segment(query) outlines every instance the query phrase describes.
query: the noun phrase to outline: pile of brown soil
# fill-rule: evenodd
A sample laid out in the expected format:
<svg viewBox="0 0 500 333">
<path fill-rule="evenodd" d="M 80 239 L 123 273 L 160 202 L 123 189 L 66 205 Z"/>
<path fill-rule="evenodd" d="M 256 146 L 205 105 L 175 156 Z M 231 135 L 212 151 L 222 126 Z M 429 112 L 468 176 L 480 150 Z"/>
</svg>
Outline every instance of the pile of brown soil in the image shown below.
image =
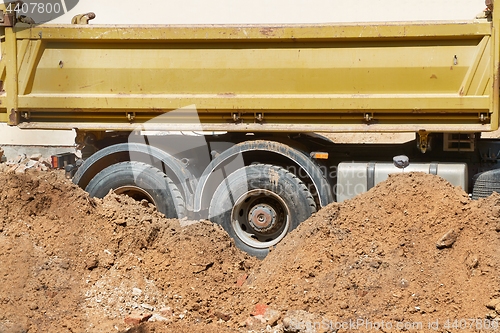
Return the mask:
<svg viewBox="0 0 500 333">
<path fill-rule="evenodd" d="M 130 329 L 130 333 L 169 332 L 320 332 L 347 323 L 356 324 L 339 331 L 371 331 L 383 322 L 385 332 L 389 322 L 395 331 L 398 323 L 413 325 L 409 330 L 430 331 L 458 331 L 452 326 L 456 318 L 459 331 L 476 318 L 485 326 L 486 319 L 496 317 L 494 300 L 499 300 L 500 194 L 478 201 L 470 201 L 464 192 L 435 176 L 417 173 L 394 175 L 368 192 L 342 204 L 332 204 L 314 215 L 288 236 L 261 262 L 241 252 L 220 226 L 204 221 L 192 222 L 166 219 L 147 203 L 111 194 L 103 199 L 92 199 L 58 172 L 30 172 L 26 174 L 0 173 L 0 278 L 0 332 L 124 332 L 141 320 L 150 320 Z M 267 322 L 256 313 L 266 308 L 274 311 Z M 427 327 L 438 321 L 438 329 Z"/>
<path fill-rule="evenodd" d="M 61 172 L 30 172 L 26 174 L 0 173 L 0 275 L 3 281 L 0 285 L 0 332 L 114 332 L 128 328 L 124 319 L 133 312 L 155 314 L 157 319 L 172 322 L 189 316 L 204 321 L 215 316 L 209 311 L 212 299 L 229 292 L 241 274 L 253 267 L 257 261 L 236 249 L 227 234 L 218 226 L 205 222 L 182 227 L 178 220 L 168 220 L 145 202 L 139 203 L 129 198 L 111 194 L 102 200 L 89 198 L 87 194 L 64 178 Z"/>
<path fill-rule="evenodd" d="M 499 289 L 500 229 L 500 195 L 496 194 L 484 200 L 470 201 L 466 193 L 438 177 L 419 173 L 393 175 L 368 192 L 342 204 L 333 204 L 320 211 L 288 236 L 262 263 L 249 284 L 246 298 L 254 298 L 283 312 L 292 309 L 303 310 L 320 315 L 335 324 L 356 322 L 356 329 L 369 331 L 378 323 L 390 323 L 395 330 L 398 326 L 422 323 L 424 330 L 438 319 L 440 331 L 444 331 L 446 320 L 452 325 L 455 319 L 465 319 L 468 326 L 473 318 L 483 319 L 488 317 L 486 305 L 491 299 L 500 297 Z"/>
</svg>

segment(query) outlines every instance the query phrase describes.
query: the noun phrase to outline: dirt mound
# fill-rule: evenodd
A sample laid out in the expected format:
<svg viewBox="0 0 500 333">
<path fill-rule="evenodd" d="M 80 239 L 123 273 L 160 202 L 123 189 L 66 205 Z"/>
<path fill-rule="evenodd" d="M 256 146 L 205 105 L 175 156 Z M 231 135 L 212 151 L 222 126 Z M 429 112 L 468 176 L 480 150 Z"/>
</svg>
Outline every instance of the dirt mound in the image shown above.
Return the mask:
<svg viewBox="0 0 500 333">
<path fill-rule="evenodd" d="M 439 320 L 440 330 L 447 320 L 463 319 L 484 318 L 488 311 L 485 306 L 491 299 L 500 297 L 498 272 L 500 244 L 497 224 L 500 218 L 500 195 L 496 194 L 487 199 L 476 202 L 470 201 L 466 193 L 435 176 L 417 173 L 394 175 L 368 192 L 342 204 L 332 204 L 305 222 L 273 250 L 249 281 L 248 298 L 255 297 L 259 302 L 270 305 L 283 313 L 290 309 L 298 309 L 322 315 L 333 323 L 359 323 L 358 330 L 371 330 L 368 322 L 389 323 L 396 329 L 396 325 L 422 323 L 424 331 L 429 322 Z"/>
<path fill-rule="evenodd" d="M 413 173 L 394 175 L 368 192 L 342 204 L 332 204 L 314 215 L 288 236 L 261 262 L 239 251 L 223 229 L 209 222 L 168 220 L 147 203 L 112 194 L 103 199 L 93 199 L 66 179 L 61 172 L 33 172 L 28 170 L 27 174 L 0 173 L 0 274 L 0 332 L 142 332 L 315 332 L 341 330 L 371 331 L 378 327 L 386 331 L 399 330 L 403 324 L 410 331 L 453 331 L 465 329 L 463 325 L 486 325 L 486 318 L 496 318 L 495 306 L 500 311 L 499 267 L 500 195 L 495 194 L 486 199 L 472 202 L 462 190 L 435 176 Z"/>
<path fill-rule="evenodd" d="M 251 268 L 257 261 L 236 249 L 227 234 L 219 227 L 207 222 L 181 227 L 179 221 L 166 219 L 146 202 L 139 203 L 129 198 L 111 194 L 102 200 L 89 198 L 87 194 L 64 178 L 61 172 L 30 172 L 26 174 L 0 173 L 0 275 L 3 281 L 0 285 L 0 332 L 111 332 L 125 329 L 132 325 L 124 320 L 129 316 L 143 313 L 154 315 L 153 319 L 170 322 L 187 317 L 199 318 L 201 322 L 213 317 L 209 310 L 212 299 L 231 290 L 240 275 Z"/>
</svg>

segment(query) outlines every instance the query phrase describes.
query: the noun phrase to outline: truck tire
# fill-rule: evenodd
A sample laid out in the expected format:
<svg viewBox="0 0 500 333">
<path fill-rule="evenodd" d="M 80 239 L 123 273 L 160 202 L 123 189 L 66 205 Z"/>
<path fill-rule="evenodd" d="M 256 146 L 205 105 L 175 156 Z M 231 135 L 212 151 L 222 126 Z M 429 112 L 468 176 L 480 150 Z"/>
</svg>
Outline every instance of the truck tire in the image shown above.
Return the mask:
<svg viewBox="0 0 500 333">
<path fill-rule="evenodd" d="M 112 190 L 118 194 L 125 194 L 137 200 L 141 200 L 145 199 L 156 206 L 158 211 L 162 213 L 168 218 L 183 218 L 186 214 L 184 201 L 180 192 L 177 187 L 166 174 L 154 167 L 144 163 L 133 161 L 127 161 L 114 164 L 102 170 L 90 181 L 85 190 L 93 197 L 103 198 Z"/>
<path fill-rule="evenodd" d="M 237 247 L 246 252 L 261 259 L 267 255 L 270 247 L 274 246 L 302 222 L 311 216 L 316 210 L 315 202 L 310 192 L 304 184 L 293 174 L 280 167 L 269 165 L 258 164 L 241 168 L 231 174 L 219 185 L 214 194 L 209 207 L 209 215 L 212 221 L 221 225 L 234 240 Z"/>
<path fill-rule="evenodd" d="M 475 181 L 474 182 L 472 197 L 473 200 L 476 200 L 480 198 L 484 198 L 490 196 L 494 192 L 500 193 L 500 169 L 497 169 L 483 172 L 474 176 Z"/>
</svg>

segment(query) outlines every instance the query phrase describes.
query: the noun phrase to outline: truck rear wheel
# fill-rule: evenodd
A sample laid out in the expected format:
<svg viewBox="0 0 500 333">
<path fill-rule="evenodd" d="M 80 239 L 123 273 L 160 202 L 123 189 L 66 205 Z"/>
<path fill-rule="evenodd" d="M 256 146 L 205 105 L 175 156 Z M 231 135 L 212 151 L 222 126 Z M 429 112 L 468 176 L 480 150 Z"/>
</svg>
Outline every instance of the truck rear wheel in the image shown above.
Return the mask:
<svg viewBox="0 0 500 333">
<path fill-rule="evenodd" d="M 474 176 L 475 179 L 472 196 L 472 199 L 476 200 L 482 198 L 488 197 L 494 192 L 500 193 L 500 169 L 496 169 L 484 172 L 483 172 Z"/>
<path fill-rule="evenodd" d="M 181 194 L 177 187 L 168 176 L 158 169 L 154 167 L 144 163 L 133 161 L 127 161 L 111 165 L 100 172 L 90 181 L 85 190 L 93 197 L 103 198 L 112 190 L 118 194 L 125 194 L 139 201 L 144 199 L 156 206 L 158 210 L 168 218 L 181 218 L 185 216 L 185 205 Z"/>
<path fill-rule="evenodd" d="M 221 225 L 234 240 L 237 247 L 250 254 L 259 258 L 264 258 L 268 253 L 270 247 L 274 246 L 285 237 L 287 233 L 294 229 L 316 211 L 316 207 L 313 197 L 305 185 L 293 174 L 280 167 L 269 165 L 258 164 L 245 167 L 238 170 L 229 175 L 217 188 L 211 201 L 209 212 L 212 221 Z"/>
</svg>

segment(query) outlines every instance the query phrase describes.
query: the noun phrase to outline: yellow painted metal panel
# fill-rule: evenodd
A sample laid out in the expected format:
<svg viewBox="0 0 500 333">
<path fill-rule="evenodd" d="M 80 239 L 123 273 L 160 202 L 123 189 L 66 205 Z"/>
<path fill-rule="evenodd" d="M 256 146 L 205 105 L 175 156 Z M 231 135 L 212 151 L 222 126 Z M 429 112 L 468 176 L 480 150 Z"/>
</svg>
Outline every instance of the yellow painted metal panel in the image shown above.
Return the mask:
<svg viewBox="0 0 500 333">
<path fill-rule="evenodd" d="M 493 89 L 495 78 L 493 50 L 498 48 L 491 24 L 486 22 L 466 22 L 442 23 L 422 23 L 293 25 L 271 26 L 41 26 L 16 31 L 15 41 L 8 42 L 17 50 L 8 53 L 14 72 L 7 67 L 7 109 L 15 110 L 17 116 L 25 113 L 34 124 L 64 123 L 69 128 L 96 122 L 111 128 L 129 128 L 126 112 L 134 112 L 134 123 L 147 121 L 157 115 L 193 104 L 198 111 L 198 119 L 169 119 L 171 123 L 161 125 L 165 129 L 190 130 L 191 124 L 198 120 L 210 128 L 266 131 L 285 130 L 293 131 L 300 128 L 310 131 L 391 131 L 436 130 L 446 132 L 459 128 L 463 131 L 489 130 L 499 125 L 489 123 L 493 119 L 498 120 L 498 91 Z"/>
<path fill-rule="evenodd" d="M 258 93 L 262 94 L 279 93 L 348 93 L 352 94 L 399 93 L 441 93 L 458 92 L 465 74 L 473 61 L 478 42 L 473 40 L 455 45 L 414 45 L 410 43 L 398 46 L 397 53 L 391 47 L 358 43 L 344 45 L 319 43 L 274 45 L 264 48 L 259 45 L 248 45 L 244 48 L 227 49 L 224 44 L 200 45 L 195 48 L 186 48 L 181 45 L 165 47 L 156 47 L 150 44 L 137 45 L 129 50 L 117 49 L 110 44 L 96 45 L 91 48 L 82 48 L 76 43 L 57 44 L 47 43 L 34 77 L 32 93 L 109 93 L 116 92 L 129 94 L 146 93 L 198 93 L 239 94 Z M 453 64 L 455 55 L 460 60 L 458 65 Z M 428 58 L 435 59 L 429 64 Z"/>
<path fill-rule="evenodd" d="M 110 94 L 106 95 L 92 94 L 65 94 L 37 95 L 19 96 L 19 109 L 28 111 L 47 110 L 73 110 L 77 112 L 87 110 L 97 114 L 102 111 L 111 110 L 123 111 L 132 110 L 151 110 L 160 113 L 194 104 L 198 110 L 204 110 L 208 112 L 218 112 L 222 110 L 234 112 L 246 112 L 253 110 L 262 112 L 280 110 L 284 113 L 296 111 L 308 115 L 318 112 L 335 114 L 340 112 L 377 111 L 392 112 L 402 114 L 406 112 L 410 113 L 443 112 L 443 118 L 447 118 L 444 113 L 489 112 L 489 96 L 460 96 L 448 94 L 427 95 L 421 94 L 416 96 L 398 95 L 337 95 L 327 94 L 299 95 L 295 94 L 285 95 L 240 95 L 236 96 L 216 95 L 188 95 L 184 94 L 168 95 L 162 94 L 148 95 L 138 94 L 132 95 Z"/>
<path fill-rule="evenodd" d="M 3 56 L 5 59 L 6 72 L 5 87 L 6 94 L 5 103 L 6 110 L 8 117 L 8 124 L 13 125 L 17 125 L 19 122 L 19 116 L 16 112 L 18 109 L 18 86 L 17 82 L 18 78 L 17 57 L 17 42 L 15 34 L 11 28 L 5 28 L 5 40 L 4 45 L 6 50 Z"/>
<path fill-rule="evenodd" d="M 118 40 L 123 42 L 139 40 L 152 40 L 157 42 L 170 41 L 180 41 L 184 42 L 218 40 L 243 42 L 252 40 L 267 41 L 341 39 L 349 39 L 360 40 L 364 39 L 405 38 L 433 38 L 437 36 L 447 39 L 481 36 L 491 33 L 490 23 L 475 21 L 465 21 L 463 22 L 402 22 L 381 24 L 373 23 L 340 24 L 280 25 L 265 26 L 261 25 L 197 25 L 193 26 L 173 25 L 164 26 L 160 25 L 119 25 L 115 26 L 105 25 L 92 25 L 88 27 L 76 26 L 66 26 L 62 30 L 60 25 L 49 25 L 39 26 L 32 29 L 19 29 L 18 34 L 20 39 L 68 40 L 72 39 L 83 40 Z"/>
<path fill-rule="evenodd" d="M 39 63 L 41 54 L 40 55 L 40 51 L 42 43 L 40 40 L 34 41 L 27 40 L 28 42 L 24 49 L 26 53 L 26 55 L 22 57 L 22 61 L 18 64 L 19 68 L 18 81 L 18 86 L 20 95 L 28 94 L 31 89 L 31 86 L 34 74 L 37 72 L 36 68 Z"/>
<path fill-rule="evenodd" d="M 490 56 L 489 69 L 491 72 L 489 80 L 490 86 L 486 93 L 491 95 L 490 105 L 491 123 L 492 130 L 498 129 L 500 120 L 499 114 L 500 102 L 499 94 L 500 90 L 499 73 L 500 75 L 500 35 L 497 30 L 500 29 L 500 5 L 493 8 L 492 27 L 492 36 L 493 44 L 490 50 Z"/>
</svg>

